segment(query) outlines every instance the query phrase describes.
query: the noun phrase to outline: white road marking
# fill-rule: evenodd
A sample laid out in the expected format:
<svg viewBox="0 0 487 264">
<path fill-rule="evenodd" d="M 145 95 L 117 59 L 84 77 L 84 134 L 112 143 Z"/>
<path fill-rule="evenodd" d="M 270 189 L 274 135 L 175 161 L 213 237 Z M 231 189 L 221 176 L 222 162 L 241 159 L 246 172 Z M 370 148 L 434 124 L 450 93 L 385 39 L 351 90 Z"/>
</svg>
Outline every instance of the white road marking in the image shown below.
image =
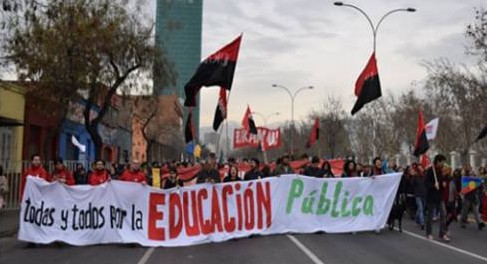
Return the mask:
<svg viewBox="0 0 487 264">
<path fill-rule="evenodd" d="M 419 239 L 427 241 L 435 244 L 452 250 L 469 256 L 475 258 L 482 260 L 487 262 L 487 257 L 484 257 L 474 253 L 461 249 L 454 247 L 443 242 L 441 242 L 434 240 L 429 240 L 425 237 L 409 231 L 403 229 L 403 233 Z M 397 228 L 394 229 L 398 230 Z"/>
<path fill-rule="evenodd" d="M 302 251 L 316 264 L 324 264 L 315 254 L 301 243 L 298 239 L 291 235 L 287 235 L 288 238 Z"/>
<path fill-rule="evenodd" d="M 152 247 L 148 249 L 142 257 L 137 263 L 138 264 L 146 264 L 150 257 L 153 253 L 155 249 L 155 247 Z"/>
</svg>

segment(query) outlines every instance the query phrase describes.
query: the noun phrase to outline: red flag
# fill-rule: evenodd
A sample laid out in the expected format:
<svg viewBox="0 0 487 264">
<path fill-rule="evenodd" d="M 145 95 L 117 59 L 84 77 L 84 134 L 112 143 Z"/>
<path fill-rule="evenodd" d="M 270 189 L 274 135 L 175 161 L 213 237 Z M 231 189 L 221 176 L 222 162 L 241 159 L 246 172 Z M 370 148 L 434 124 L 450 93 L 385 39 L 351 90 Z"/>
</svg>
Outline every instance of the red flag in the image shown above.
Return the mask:
<svg viewBox="0 0 487 264">
<path fill-rule="evenodd" d="M 351 112 L 352 116 L 356 113 L 366 104 L 380 97 L 381 97 L 381 90 L 376 61 L 375 57 L 375 53 L 373 53 L 370 58 L 366 66 L 360 75 L 356 82 L 355 87 L 355 95 L 357 96 L 357 100 Z"/>
<path fill-rule="evenodd" d="M 225 89 L 221 88 L 220 87 L 220 91 L 218 103 L 215 113 L 213 125 L 213 128 L 216 132 L 223 121 L 227 116 L 227 94 Z"/>
<path fill-rule="evenodd" d="M 235 70 L 239 52 L 242 35 L 236 38 L 236 39 L 208 57 L 200 64 L 196 72 L 189 82 L 185 86 L 186 99 L 184 105 L 187 106 L 196 106 L 196 96 L 203 85 L 204 86 L 219 86 L 227 90 L 231 90 Z"/>
<path fill-rule="evenodd" d="M 312 145 L 315 144 L 316 140 L 320 139 L 319 138 L 319 126 L 320 122 L 319 117 L 316 117 L 308 140 L 306 144 L 307 149 L 308 148 L 311 148 Z"/>
<path fill-rule="evenodd" d="M 429 144 L 427 139 L 426 132 L 423 115 L 422 109 L 420 109 L 419 114 L 418 121 L 418 125 L 416 139 L 415 146 L 413 154 L 417 157 L 421 156 L 420 155 L 425 153 L 429 148 Z"/>
<path fill-rule="evenodd" d="M 257 128 L 253 119 L 252 114 L 252 113 L 249 106 L 248 106 L 243 118 L 242 123 L 242 127 L 244 128 L 251 134 L 257 135 Z"/>
</svg>

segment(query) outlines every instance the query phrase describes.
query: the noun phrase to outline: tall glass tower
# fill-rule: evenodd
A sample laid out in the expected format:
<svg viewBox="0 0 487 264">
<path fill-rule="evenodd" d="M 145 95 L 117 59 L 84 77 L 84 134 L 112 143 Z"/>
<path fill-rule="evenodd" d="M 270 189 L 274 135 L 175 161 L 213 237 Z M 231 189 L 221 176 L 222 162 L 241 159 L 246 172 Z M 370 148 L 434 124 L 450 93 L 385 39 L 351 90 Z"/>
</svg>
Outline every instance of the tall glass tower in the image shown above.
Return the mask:
<svg viewBox="0 0 487 264">
<path fill-rule="evenodd" d="M 190 79 L 195 72 L 201 60 L 202 19 L 203 0 L 157 0 L 156 17 L 156 45 L 165 50 L 169 60 L 173 63 L 177 76 L 175 86 L 165 87 L 156 80 L 154 80 L 154 87 L 159 90 L 162 95 L 168 95 L 177 94 L 181 103 L 185 100 L 184 86 Z M 197 97 L 198 106 L 193 109 L 193 123 L 197 139 L 199 134 L 199 96 Z M 187 109 L 185 109 L 184 120 L 185 122 L 188 113 Z"/>
</svg>

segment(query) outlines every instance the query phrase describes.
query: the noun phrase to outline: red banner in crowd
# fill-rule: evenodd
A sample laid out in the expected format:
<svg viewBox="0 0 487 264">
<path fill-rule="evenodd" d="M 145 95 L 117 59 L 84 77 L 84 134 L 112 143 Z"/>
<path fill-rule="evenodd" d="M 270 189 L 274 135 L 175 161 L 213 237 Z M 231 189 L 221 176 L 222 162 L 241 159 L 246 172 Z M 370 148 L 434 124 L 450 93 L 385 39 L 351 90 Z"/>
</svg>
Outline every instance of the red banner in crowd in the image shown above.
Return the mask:
<svg viewBox="0 0 487 264">
<path fill-rule="evenodd" d="M 275 129 L 270 129 L 263 127 L 258 127 L 258 134 L 256 135 L 251 134 L 246 130 L 244 128 L 240 129 L 234 129 L 234 140 L 233 144 L 234 148 L 251 147 L 255 147 L 255 148 L 259 146 L 259 139 L 262 138 L 262 150 L 265 151 L 269 149 L 276 148 L 281 145 L 281 134 L 279 128 Z"/>
</svg>

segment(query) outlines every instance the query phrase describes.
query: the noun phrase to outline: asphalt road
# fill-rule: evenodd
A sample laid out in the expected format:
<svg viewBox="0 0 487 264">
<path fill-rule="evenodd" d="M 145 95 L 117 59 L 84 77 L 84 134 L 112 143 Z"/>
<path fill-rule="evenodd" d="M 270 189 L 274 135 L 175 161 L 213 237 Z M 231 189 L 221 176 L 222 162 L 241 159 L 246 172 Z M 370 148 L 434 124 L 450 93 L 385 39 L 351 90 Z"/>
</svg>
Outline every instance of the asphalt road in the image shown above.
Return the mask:
<svg viewBox="0 0 487 264">
<path fill-rule="evenodd" d="M 444 264 L 473 263 L 487 263 L 487 230 L 479 231 L 473 223 L 465 229 L 461 229 L 458 224 L 453 224 L 452 231 L 452 242 L 447 244 L 437 241 L 428 241 L 424 239 L 424 232 L 415 226 L 413 222 L 406 220 L 403 227 L 404 232 L 384 230 L 379 234 L 368 232 L 353 234 L 305 234 L 261 236 L 195 246 L 174 248 L 147 248 L 138 246 L 132 247 L 124 245 L 106 245 L 79 247 L 50 245 L 33 248 L 25 248 L 26 244 L 13 237 L 4 238 L 0 240 L 0 263 L 71 263 L 75 264 L 116 263 L 146 264 L 165 263 L 179 263 L 183 264 L 196 263 L 200 264 L 211 263 L 270 263 L 326 263 L 372 263 L 376 264 L 385 263 L 440 263 Z M 434 234 L 438 235 L 438 229 L 435 225 Z"/>
</svg>

